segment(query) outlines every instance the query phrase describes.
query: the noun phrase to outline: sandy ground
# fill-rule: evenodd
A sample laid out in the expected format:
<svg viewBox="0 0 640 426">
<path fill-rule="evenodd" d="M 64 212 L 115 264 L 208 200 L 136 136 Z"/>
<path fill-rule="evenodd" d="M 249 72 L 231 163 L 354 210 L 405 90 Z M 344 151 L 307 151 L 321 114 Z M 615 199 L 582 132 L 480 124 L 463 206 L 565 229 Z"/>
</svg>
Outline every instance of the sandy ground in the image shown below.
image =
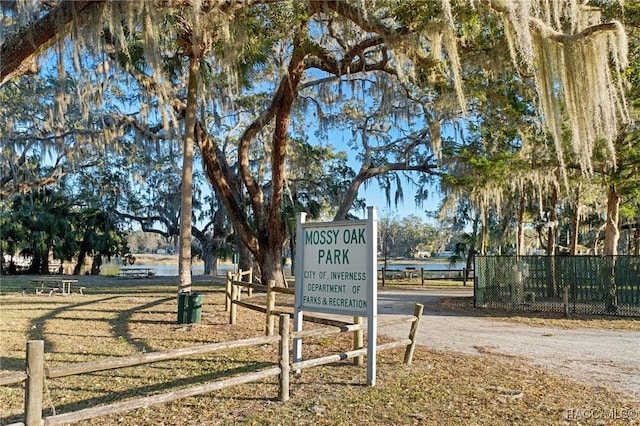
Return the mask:
<svg viewBox="0 0 640 426">
<path fill-rule="evenodd" d="M 599 329 L 567 329 L 556 327 L 530 326 L 491 318 L 470 317 L 428 309 L 442 297 L 461 296 L 472 296 L 472 289 L 448 290 L 422 290 L 397 292 L 382 290 L 378 292 L 379 334 L 406 338 L 409 328 L 384 328 L 384 319 L 396 315 L 412 314 L 416 303 L 424 304 L 425 308 L 418 335 L 418 343 L 432 349 L 475 354 L 489 353 L 500 356 L 519 357 L 535 366 L 582 381 L 630 393 L 634 400 L 640 401 L 640 332 L 603 330 Z"/>
</svg>

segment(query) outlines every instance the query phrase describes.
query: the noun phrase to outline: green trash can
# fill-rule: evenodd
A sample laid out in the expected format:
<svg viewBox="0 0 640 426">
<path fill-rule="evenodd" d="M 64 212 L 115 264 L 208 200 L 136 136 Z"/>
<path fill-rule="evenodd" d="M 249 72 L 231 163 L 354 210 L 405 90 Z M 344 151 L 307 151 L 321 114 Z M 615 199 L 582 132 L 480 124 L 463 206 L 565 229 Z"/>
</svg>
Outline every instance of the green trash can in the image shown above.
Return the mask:
<svg viewBox="0 0 640 426">
<path fill-rule="evenodd" d="M 178 293 L 178 309 L 177 320 L 178 324 L 200 323 L 203 303 L 203 294 L 193 292 L 191 293 Z"/>
</svg>

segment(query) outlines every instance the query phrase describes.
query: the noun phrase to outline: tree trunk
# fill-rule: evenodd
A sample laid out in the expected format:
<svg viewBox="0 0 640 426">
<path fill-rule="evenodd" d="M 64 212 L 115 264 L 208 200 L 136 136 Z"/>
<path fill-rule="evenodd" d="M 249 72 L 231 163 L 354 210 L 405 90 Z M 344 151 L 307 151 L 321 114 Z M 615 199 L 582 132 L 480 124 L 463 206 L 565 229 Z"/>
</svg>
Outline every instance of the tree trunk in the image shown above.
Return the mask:
<svg viewBox="0 0 640 426">
<path fill-rule="evenodd" d="M 179 247 L 179 292 L 191 292 L 191 268 L 192 204 L 193 160 L 193 155 L 195 141 L 194 134 L 197 119 L 196 114 L 200 60 L 193 55 L 190 58 L 186 113 L 184 127 L 184 147 L 181 192 L 180 226 Z"/>
<path fill-rule="evenodd" d="M 476 248 L 477 235 L 478 231 L 479 217 L 477 213 L 476 214 L 473 223 L 472 231 L 472 235 L 466 261 L 465 281 L 469 278 L 470 272 L 473 268 L 474 272 L 475 277 L 475 267 L 474 263 Z"/>
<path fill-rule="evenodd" d="M 282 258 L 282 246 L 279 248 L 275 246 L 270 246 L 265 251 L 264 249 L 262 261 L 260 265 L 261 281 L 264 285 L 270 280 L 274 280 L 277 287 L 285 287 L 286 285 L 284 274 Z"/>
<path fill-rule="evenodd" d="M 40 273 L 43 274 L 49 274 L 49 253 L 50 249 L 51 248 L 47 247 L 47 253 L 42 256 L 41 261 Z"/>
<path fill-rule="evenodd" d="M 480 255 L 486 255 L 486 250 L 488 231 L 488 206 L 483 202 L 481 207 L 482 211 L 481 210 L 482 218 L 482 226 L 480 236 L 479 247 Z"/>
<path fill-rule="evenodd" d="M 291 264 L 291 275 L 293 275 L 295 270 L 296 254 L 296 231 L 294 231 L 289 233 L 289 238 L 288 240 L 290 256 Z"/>
<path fill-rule="evenodd" d="M 239 175 L 242 180 L 241 184 L 226 162 L 226 158 L 217 145 L 208 135 L 203 125 L 198 124 L 198 142 L 201 148 L 205 170 L 209 179 L 226 208 L 236 234 L 242 241 L 238 248 L 247 247 L 254 256 L 259 267 L 260 281 L 265 284 L 269 280 L 275 280 L 277 285 L 284 286 L 285 282 L 282 272 L 282 252 L 286 238 L 286 231 L 281 211 L 284 190 L 286 155 L 288 140 L 287 135 L 292 105 L 297 94 L 297 89 L 305 69 L 304 60 L 306 53 L 302 47 L 303 40 L 295 40 L 296 45 L 288 68 L 288 72 L 281 80 L 270 105 L 256 120 L 249 125 L 239 139 L 238 148 L 238 157 Z M 261 185 L 254 178 L 249 156 L 252 142 L 261 130 L 275 119 L 271 151 L 272 178 L 270 199 L 267 204 Z M 244 185 L 252 211 L 252 221 L 246 216 L 246 202 L 240 184 Z"/>
<path fill-rule="evenodd" d="M 206 243 L 201 240 L 200 241 L 202 248 L 202 257 L 204 264 L 204 268 L 203 275 L 210 275 L 214 276 L 217 275 L 217 257 L 215 254 L 214 243 L 210 239 Z"/>
<path fill-rule="evenodd" d="M 90 275 L 91 274 L 92 276 L 96 276 L 100 274 L 100 270 L 102 263 L 102 257 L 100 254 L 96 254 L 93 258 Z"/>
<path fill-rule="evenodd" d="M 633 240 L 633 249 L 632 253 L 636 256 L 640 255 L 640 221 L 637 221 L 635 225 L 635 230 Z"/>
<path fill-rule="evenodd" d="M 77 262 L 75 266 L 73 271 L 73 275 L 80 275 L 82 270 L 82 265 L 83 267 L 86 257 L 86 252 L 83 248 L 81 250 L 78 257 Z"/>
<path fill-rule="evenodd" d="M 547 232 L 547 256 L 554 256 L 555 254 L 556 241 L 557 231 L 557 213 L 558 193 L 558 189 L 554 186 L 552 190 L 552 194 L 549 209 L 549 213 L 548 222 L 549 226 Z"/>
<path fill-rule="evenodd" d="M 39 274 L 39 259 L 37 259 L 35 255 L 31 258 L 31 262 L 28 268 L 27 269 L 27 273 L 30 274 Z"/>
<path fill-rule="evenodd" d="M 262 283 L 266 284 L 269 280 L 274 280 L 277 286 L 284 287 L 286 283 L 284 277 L 282 262 L 283 249 L 286 238 L 286 226 L 281 213 L 281 207 L 283 203 L 286 173 L 285 169 L 288 140 L 288 131 L 293 103 L 297 95 L 297 88 L 305 70 L 304 57 L 304 50 L 294 51 L 288 69 L 288 74 L 285 78 L 286 82 L 279 107 L 275 116 L 275 124 L 272 148 L 272 193 L 266 213 L 266 229 L 258 232 L 263 238 L 259 238 L 261 249 L 261 265 Z M 256 220 L 258 224 L 265 223 L 260 220 Z"/>
<path fill-rule="evenodd" d="M 610 185 L 609 187 L 607 201 L 607 212 L 605 230 L 604 256 L 617 255 L 617 249 L 620 235 L 618 227 L 620 198 L 615 185 Z"/>
<path fill-rule="evenodd" d="M 549 258 L 549 275 L 547 283 L 547 297 L 555 297 L 560 293 L 557 284 L 557 259 L 555 255 L 556 240 L 557 228 L 556 223 L 557 217 L 558 189 L 554 186 L 552 190 L 552 194 L 550 202 L 549 211 L 547 237 L 547 255 Z"/>
<path fill-rule="evenodd" d="M 242 240 L 236 232 L 235 237 L 236 247 L 238 251 L 239 258 L 238 263 L 238 268 L 242 270 L 248 270 L 254 267 L 253 257 L 252 253 L 247 246 Z M 260 274 L 256 272 L 254 275 L 259 281 Z"/>
<path fill-rule="evenodd" d="M 618 309 L 617 286 L 615 274 L 616 270 L 615 266 L 616 262 L 617 249 L 619 238 L 619 231 L 618 227 L 620 198 L 615 185 L 610 185 L 607 200 L 607 214 L 605 226 L 605 231 L 604 256 L 610 256 L 608 264 L 610 269 L 607 274 L 608 282 L 606 309 L 608 313 L 614 314 L 618 313 Z"/>
<path fill-rule="evenodd" d="M 519 257 L 525 254 L 524 239 L 524 219 L 526 203 L 526 198 L 524 188 L 521 188 L 519 200 L 519 207 L 517 221 L 517 231 L 516 252 Z"/>
<path fill-rule="evenodd" d="M 574 256 L 578 254 L 577 252 L 578 240 L 578 233 L 580 210 L 580 200 L 581 196 L 580 191 L 580 187 L 577 187 L 575 191 L 575 196 L 573 213 L 571 231 L 570 251 L 570 255 Z"/>
</svg>

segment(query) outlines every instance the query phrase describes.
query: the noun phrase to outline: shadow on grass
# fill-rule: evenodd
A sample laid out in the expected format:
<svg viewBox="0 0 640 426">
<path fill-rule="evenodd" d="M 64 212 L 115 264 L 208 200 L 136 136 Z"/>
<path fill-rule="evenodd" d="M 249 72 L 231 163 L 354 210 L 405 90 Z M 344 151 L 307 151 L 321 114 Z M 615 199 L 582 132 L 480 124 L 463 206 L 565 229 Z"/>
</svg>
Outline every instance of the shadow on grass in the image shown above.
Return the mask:
<svg viewBox="0 0 640 426">
<path fill-rule="evenodd" d="M 273 367 L 274 363 L 258 362 L 220 371 L 216 371 L 203 374 L 180 378 L 176 378 L 172 380 L 147 385 L 130 387 L 125 390 L 119 390 L 100 397 L 93 397 L 67 404 L 57 406 L 55 411 L 65 412 L 78 410 L 95 406 L 121 402 L 127 399 L 148 396 L 168 391 L 173 391 L 191 386 L 202 385 L 209 382 L 232 377 L 237 375 L 255 372 L 269 367 Z M 91 391 L 91 381 L 87 381 L 88 389 L 81 388 L 80 391 Z M 113 376 L 108 372 L 104 372 L 107 373 L 105 379 L 109 379 Z M 58 390 L 64 394 L 65 390 L 71 390 L 64 388 Z M 54 413 L 49 412 L 44 415 L 51 415 Z M 184 373 L 183 369 L 177 373 Z"/>
<path fill-rule="evenodd" d="M 124 390 L 117 390 L 109 391 L 109 386 L 105 385 L 103 395 L 83 399 L 46 408 L 43 412 L 43 416 L 49 416 L 82 410 L 87 408 L 121 402 L 130 399 L 139 398 L 204 384 L 208 382 L 230 378 L 237 375 L 251 373 L 274 366 L 276 364 L 265 362 L 255 362 L 234 368 L 181 378 L 145 385 L 128 387 Z M 83 380 L 87 387 L 65 386 L 63 382 L 59 385 L 52 382 L 48 384 L 50 393 L 58 393 L 62 395 L 68 395 L 73 392 L 95 392 L 95 387 L 100 385 L 100 380 L 110 380 L 113 376 L 108 370 L 101 374 L 85 374 L 89 378 L 93 376 L 94 380 Z M 5 413 L 3 420 L 9 423 L 22 421 L 22 414 L 17 413 Z M 185 372 L 180 369 L 180 373 Z M 57 381 L 62 379 L 53 379 Z"/>
<path fill-rule="evenodd" d="M 90 300 L 85 302 L 77 303 L 73 305 L 66 305 L 55 308 L 43 315 L 31 320 L 30 328 L 28 334 L 28 340 L 43 340 L 45 343 L 45 352 L 47 352 L 47 348 L 50 347 L 51 342 L 46 337 L 43 333 L 43 325 L 45 321 L 55 319 L 61 314 L 73 308 L 87 306 L 117 298 L 117 295 L 96 300 Z"/>
</svg>

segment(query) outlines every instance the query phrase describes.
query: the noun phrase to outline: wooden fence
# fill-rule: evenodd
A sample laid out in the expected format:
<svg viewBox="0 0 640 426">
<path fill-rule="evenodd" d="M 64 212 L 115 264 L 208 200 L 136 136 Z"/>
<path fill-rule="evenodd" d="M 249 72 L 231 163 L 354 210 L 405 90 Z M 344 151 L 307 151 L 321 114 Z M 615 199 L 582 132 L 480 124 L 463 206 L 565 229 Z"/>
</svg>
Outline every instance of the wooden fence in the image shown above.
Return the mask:
<svg viewBox="0 0 640 426">
<path fill-rule="evenodd" d="M 267 336 L 273 335 L 275 317 L 285 315 L 289 317 L 293 316 L 293 312 L 287 312 L 276 309 L 276 293 L 295 296 L 295 288 L 275 287 L 275 281 L 270 280 L 267 286 L 260 284 L 244 282 L 239 275 L 227 274 L 226 288 L 227 302 L 230 324 L 237 324 L 237 307 L 239 306 L 256 311 L 265 313 L 265 332 Z M 305 314 L 303 320 L 309 322 L 325 325 L 330 327 L 337 332 L 353 332 L 353 355 L 356 359 L 356 365 L 363 365 L 363 351 L 364 331 L 367 327 L 362 325 L 362 317 L 353 316 L 353 324 L 339 320 Z M 251 289 L 266 292 L 266 306 L 262 306 L 247 300 L 240 300 L 241 294 L 246 287 L 250 298 L 252 294 Z M 416 309 L 413 316 L 400 317 L 394 321 L 386 322 L 384 326 L 396 325 L 410 320 L 417 326 L 419 319 L 422 315 L 423 305 L 417 304 Z M 302 335 L 313 334 L 315 330 L 304 332 L 296 332 Z M 409 339 L 413 340 L 414 336 L 411 331 Z"/>
<path fill-rule="evenodd" d="M 252 268 L 248 269 L 250 270 L 244 271 L 241 269 L 235 274 L 230 271 L 227 272 L 226 287 L 226 299 L 225 310 L 228 312 L 230 309 L 231 292 L 232 290 L 231 283 L 235 281 L 236 282 L 243 282 L 252 283 L 253 279 L 253 275 Z M 250 287 L 248 290 L 250 296 L 252 296 L 252 290 Z M 247 279 L 243 279 L 244 276 Z"/>
<path fill-rule="evenodd" d="M 73 364 L 60 367 L 46 367 L 44 363 L 44 341 L 36 340 L 27 342 L 26 369 L 25 373 L 16 373 L 0 377 L 0 386 L 25 382 L 24 423 L 15 423 L 9 426 L 24 426 L 57 425 L 78 422 L 101 416 L 118 413 L 161 403 L 168 402 L 266 378 L 282 374 L 279 367 L 266 368 L 252 373 L 199 385 L 194 387 L 117 403 L 89 408 L 73 412 L 45 417 L 42 416 L 43 402 L 43 391 L 45 380 L 62 377 L 152 363 L 160 361 L 178 359 L 193 355 L 210 353 L 221 350 L 280 342 L 280 336 L 266 336 L 256 338 L 185 348 L 169 351 L 143 354 L 127 357 L 110 358 L 104 360 Z"/>
<path fill-rule="evenodd" d="M 290 316 L 283 313 L 280 317 L 279 335 L 265 336 L 159 352 L 80 363 L 56 367 L 46 367 L 44 361 L 44 341 L 38 340 L 28 341 L 26 349 L 26 371 L 0 375 L 0 385 L 9 385 L 25 382 L 24 422 L 11 424 L 7 426 L 23 426 L 58 425 L 78 422 L 101 416 L 119 413 L 156 404 L 169 402 L 275 376 L 279 376 L 279 386 L 278 399 L 284 401 L 289 400 L 290 376 L 292 370 L 297 372 L 302 369 L 366 355 L 366 348 L 359 348 L 352 351 L 290 363 L 290 340 L 313 336 L 318 337 L 328 336 L 336 333 L 363 330 L 364 326 L 360 324 L 322 329 L 313 329 L 290 333 L 289 328 Z M 253 372 L 166 393 L 84 409 L 73 412 L 43 417 L 43 392 L 46 380 L 61 377 L 140 365 L 218 351 L 274 343 L 279 343 L 279 357 L 277 365 Z M 416 305 L 415 315 L 408 320 L 404 320 L 412 323 L 408 338 L 376 346 L 378 351 L 406 346 L 404 360 L 407 365 L 411 363 L 415 346 L 415 339 L 423 309 L 422 305 Z"/>
<path fill-rule="evenodd" d="M 474 273 L 473 269 L 467 270 L 466 268 L 460 269 L 449 269 L 435 270 L 422 268 L 418 269 L 414 268 L 395 269 L 389 268 L 382 268 L 377 272 L 382 282 L 382 286 L 384 287 L 388 278 L 409 278 L 407 279 L 419 278 L 422 286 L 425 286 L 425 281 L 434 280 L 448 280 L 463 281 L 463 286 L 466 286 L 469 280 L 473 282 Z"/>
<path fill-rule="evenodd" d="M 293 296 L 295 292 L 294 288 L 276 287 L 274 281 L 269 281 L 268 285 L 259 284 L 243 281 L 240 274 L 235 275 L 228 272 L 226 283 L 226 301 L 225 305 L 226 309 L 229 313 L 229 324 L 236 324 L 237 320 L 237 307 L 240 306 L 266 314 L 265 327 L 265 333 L 269 336 L 274 334 L 274 320 L 276 316 L 287 313 L 276 309 L 276 293 L 284 294 Z M 266 293 L 266 306 L 261 306 L 256 304 L 241 300 L 242 289 L 247 289 L 248 297 L 252 297 L 254 289 Z"/>
</svg>

